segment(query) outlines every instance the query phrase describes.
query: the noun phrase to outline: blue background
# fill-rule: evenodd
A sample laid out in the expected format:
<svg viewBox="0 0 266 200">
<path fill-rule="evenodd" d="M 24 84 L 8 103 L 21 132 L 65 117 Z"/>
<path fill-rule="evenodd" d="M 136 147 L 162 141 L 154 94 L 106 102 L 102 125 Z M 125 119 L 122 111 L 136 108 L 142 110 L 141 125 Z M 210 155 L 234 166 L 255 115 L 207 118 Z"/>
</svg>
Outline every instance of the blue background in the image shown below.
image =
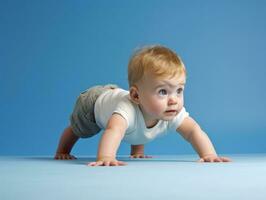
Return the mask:
<svg viewBox="0 0 266 200">
<path fill-rule="evenodd" d="M 126 1 L 122 0 L 68 1 L 1 1 L 0 6 L 0 113 L 0 155 L 53 155 L 61 132 L 68 124 L 69 117 L 78 94 L 88 87 L 96 84 L 115 83 L 127 89 L 127 63 L 132 52 L 136 47 L 152 44 L 161 44 L 173 49 L 182 57 L 188 72 L 187 84 L 185 94 L 185 106 L 190 113 L 201 125 L 211 138 L 218 152 L 223 154 L 234 153 L 266 153 L 266 103 L 265 99 L 266 73 L 266 1 L 251 0 L 219 1 L 208 0 L 202 1 L 146 0 Z M 195 152 L 178 134 L 170 133 L 167 137 L 158 139 L 146 146 L 147 154 L 190 154 Z M 80 140 L 72 152 L 77 155 L 95 155 L 100 135 L 91 139 Z M 129 145 L 122 143 L 118 154 L 129 154 Z"/>
</svg>

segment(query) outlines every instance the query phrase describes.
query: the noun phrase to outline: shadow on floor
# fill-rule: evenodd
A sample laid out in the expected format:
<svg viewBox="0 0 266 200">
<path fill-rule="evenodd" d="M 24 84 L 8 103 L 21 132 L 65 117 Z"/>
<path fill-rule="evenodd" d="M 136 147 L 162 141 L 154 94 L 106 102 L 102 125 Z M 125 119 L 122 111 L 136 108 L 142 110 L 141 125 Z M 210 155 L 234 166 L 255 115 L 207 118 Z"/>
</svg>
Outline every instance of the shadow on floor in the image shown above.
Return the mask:
<svg viewBox="0 0 266 200">
<path fill-rule="evenodd" d="M 86 164 L 90 162 L 94 162 L 96 159 L 96 157 L 82 157 L 75 160 L 56 160 L 52 158 L 54 157 L 25 157 L 20 159 L 27 160 L 36 161 L 41 162 L 39 161 L 48 162 L 62 162 L 66 164 L 82 164 L 82 165 Z M 160 158 L 162 157 L 155 158 L 137 159 L 133 159 L 126 157 L 117 157 L 118 160 L 128 162 L 149 162 L 169 162 L 188 163 L 193 163 L 197 161 L 190 159 L 185 159 L 175 158 L 177 159 L 171 158 L 172 159 L 166 158 Z"/>
</svg>

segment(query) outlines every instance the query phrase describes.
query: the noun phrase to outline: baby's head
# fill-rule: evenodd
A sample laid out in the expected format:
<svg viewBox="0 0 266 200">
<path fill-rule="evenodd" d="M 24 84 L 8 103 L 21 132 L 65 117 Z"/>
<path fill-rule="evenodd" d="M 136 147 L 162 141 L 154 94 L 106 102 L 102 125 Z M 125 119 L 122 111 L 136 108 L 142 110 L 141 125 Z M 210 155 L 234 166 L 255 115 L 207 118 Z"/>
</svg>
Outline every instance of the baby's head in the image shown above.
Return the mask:
<svg viewBox="0 0 266 200">
<path fill-rule="evenodd" d="M 130 96 L 133 102 L 138 103 L 145 117 L 151 120 L 159 119 L 168 120 L 172 119 L 183 107 L 183 93 L 186 76 L 186 72 L 185 67 L 180 57 L 174 52 L 168 48 L 158 45 L 142 48 L 134 53 L 129 62 L 128 69 L 128 78 L 130 90 Z"/>
<path fill-rule="evenodd" d="M 150 46 L 144 47 L 136 51 L 132 56 L 129 62 L 128 67 L 128 75 L 129 87 L 134 86 L 138 82 L 146 75 L 154 74 L 158 79 L 163 78 L 171 78 L 176 77 L 186 76 L 186 71 L 183 63 L 180 57 L 174 52 L 168 48 L 160 45 L 156 45 L 154 46 Z"/>
</svg>

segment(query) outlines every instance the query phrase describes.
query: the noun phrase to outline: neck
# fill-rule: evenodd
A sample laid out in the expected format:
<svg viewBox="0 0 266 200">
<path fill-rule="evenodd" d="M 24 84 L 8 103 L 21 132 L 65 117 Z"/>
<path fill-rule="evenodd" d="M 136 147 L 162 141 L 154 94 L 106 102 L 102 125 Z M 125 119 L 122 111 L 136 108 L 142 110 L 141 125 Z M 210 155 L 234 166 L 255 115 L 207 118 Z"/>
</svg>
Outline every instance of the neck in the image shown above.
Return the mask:
<svg viewBox="0 0 266 200">
<path fill-rule="evenodd" d="M 139 108 L 142 113 L 146 127 L 147 128 L 151 128 L 155 126 L 158 122 L 160 120 L 156 119 L 152 118 L 152 117 L 145 113 L 145 112 L 141 107 L 140 105 Z"/>
</svg>

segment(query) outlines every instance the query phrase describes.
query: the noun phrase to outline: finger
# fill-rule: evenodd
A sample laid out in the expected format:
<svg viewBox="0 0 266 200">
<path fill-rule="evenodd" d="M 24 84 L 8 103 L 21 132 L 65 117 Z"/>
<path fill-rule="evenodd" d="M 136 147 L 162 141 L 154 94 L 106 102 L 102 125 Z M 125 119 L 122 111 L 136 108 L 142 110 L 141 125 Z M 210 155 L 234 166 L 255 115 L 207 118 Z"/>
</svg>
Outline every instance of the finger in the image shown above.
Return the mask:
<svg viewBox="0 0 266 200">
<path fill-rule="evenodd" d="M 133 158 L 139 158 L 138 155 L 134 155 Z"/>
<path fill-rule="evenodd" d="M 117 162 L 119 166 L 124 166 L 128 164 L 122 161 L 119 161 Z"/>
<path fill-rule="evenodd" d="M 102 161 L 98 161 L 96 162 L 92 162 L 87 165 L 89 166 L 100 166 L 104 163 Z"/>
<path fill-rule="evenodd" d="M 210 158 L 203 158 L 204 162 L 212 162 L 214 161 Z"/>
<path fill-rule="evenodd" d="M 145 158 L 145 155 L 141 154 L 134 154 L 129 157 L 131 158 Z"/>
<path fill-rule="evenodd" d="M 110 166 L 110 161 L 104 161 L 103 164 L 103 166 Z"/>
<path fill-rule="evenodd" d="M 222 160 L 218 157 L 214 159 L 214 162 L 222 162 Z"/>
<path fill-rule="evenodd" d="M 96 164 L 96 162 L 91 162 L 86 165 L 90 166 L 95 166 Z"/>
<path fill-rule="evenodd" d="M 232 162 L 232 160 L 226 157 L 220 157 L 223 163 L 224 162 Z"/>
<path fill-rule="evenodd" d="M 110 161 L 110 166 L 118 166 L 118 162 L 116 161 L 112 161 L 111 163 Z"/>
<path fill-rule="evenodd" d="M 91 162 L 86 165 L 90 166 L 100 166 L 101 165 L 100 161 L 96 161 L 98 162 Z"/>
<path fill-rule="evenodd" d="M 97 161 L 95 166 L 104 166 L 104 162 L 102 161 Z"/>
<path fill-rule="evenodd" d="M 131 155 L 130 158 L 138 158 L 137 155 Z"/>
</svg>

